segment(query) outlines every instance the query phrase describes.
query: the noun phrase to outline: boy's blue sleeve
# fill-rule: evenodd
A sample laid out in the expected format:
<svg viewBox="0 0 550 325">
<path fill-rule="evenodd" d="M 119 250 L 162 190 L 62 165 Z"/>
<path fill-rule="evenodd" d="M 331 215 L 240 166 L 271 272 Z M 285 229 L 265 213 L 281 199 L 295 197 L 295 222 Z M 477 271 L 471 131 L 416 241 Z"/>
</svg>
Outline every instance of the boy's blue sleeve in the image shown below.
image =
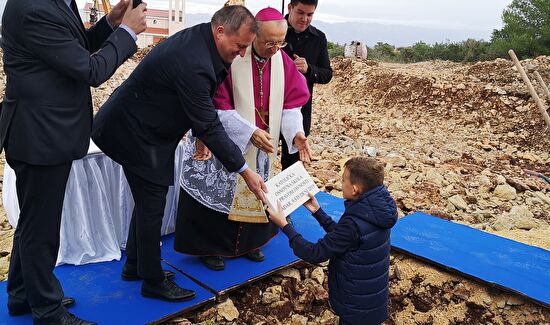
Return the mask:
<svg viewBox="0 0 550 325">
<path fill-rule="evenodd" d="M 313 215 L 315 218 L 327 233 L 331 232 L 337 224 L 330 216 L 328 216 L 322 208 L 319 208 Z"/>
<path fill-rule="evenodd" d="M 332 231 L 328 233 L 315 244 L 304 239 L 302 235 L 298 233 L 292 225 L 288 224 L 283 228 L 283 232 L 288 236 L 290 246 L 293 250 L 294 254 L 303 260 L 312 263 L 319 263 L 327 260 L 330 258 L 344 253 L 358 244 L 358 232 L 355 224 L 352 220 L 348 218 L 337 224 L 335 223 Z"/>
</svg>

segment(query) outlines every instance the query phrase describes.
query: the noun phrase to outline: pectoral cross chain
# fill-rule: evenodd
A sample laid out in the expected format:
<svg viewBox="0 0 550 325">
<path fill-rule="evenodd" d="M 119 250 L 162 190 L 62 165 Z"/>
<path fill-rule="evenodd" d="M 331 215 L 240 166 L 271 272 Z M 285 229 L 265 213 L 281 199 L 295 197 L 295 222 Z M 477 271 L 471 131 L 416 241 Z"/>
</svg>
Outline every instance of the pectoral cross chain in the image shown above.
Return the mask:
<svg viewBox="0 0 550 325">
<path fill-rule="evenodd" d="M 268 119 L 269 113 L 267 109 L 264 109 L 263 104 L 264 102 L 263 97 L 264 93 L 263 88 L 263 71 L 266 66 L 267 66 L 267 62 L 265 62 L 261 69 L 257 60 L 256 65 L 258 69 L 259 79 L 259 84 L 260 106 L 260 110 L 256 109 L 257 114 L 258 113 L 260 118 L 262 122 L 265 126 L 269 126 Z"/>
</svg>

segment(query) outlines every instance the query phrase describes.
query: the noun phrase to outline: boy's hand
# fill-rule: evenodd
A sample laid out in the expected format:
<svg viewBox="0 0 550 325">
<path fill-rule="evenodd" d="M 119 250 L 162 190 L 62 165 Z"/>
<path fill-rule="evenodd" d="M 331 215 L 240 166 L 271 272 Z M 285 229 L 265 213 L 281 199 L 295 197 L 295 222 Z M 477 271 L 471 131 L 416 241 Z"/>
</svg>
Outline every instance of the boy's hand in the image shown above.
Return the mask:
<svg viewBox="0 0 550 325">
<path fill-rule="evenodd" d="M 282 205 L 280 201 L 277 201 L 277 211 L 272 210 L 274 209 L 268 208 L 267 210 L 269 214 L 269 219 L 274 223 L 281 228 L 285 227 L 288 223 L 285 217 L 284 217 Z"/>
<path fill-rule="evenodd" d="M 310 200 L 306 201 L 303 205 L 313 214 L 319 210 L 320 208 L 320 206 L 318 202 L 312 193 L 308 193 Z"/>
</svg>

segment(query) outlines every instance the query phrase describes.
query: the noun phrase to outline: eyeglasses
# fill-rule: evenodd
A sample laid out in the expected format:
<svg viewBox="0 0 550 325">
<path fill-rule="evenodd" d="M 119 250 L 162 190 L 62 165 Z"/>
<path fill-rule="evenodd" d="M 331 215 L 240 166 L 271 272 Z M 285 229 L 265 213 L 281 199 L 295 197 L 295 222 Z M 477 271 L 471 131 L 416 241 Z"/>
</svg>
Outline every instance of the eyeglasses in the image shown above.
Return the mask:
<svg viewBox="0 0 550 325">
<path fill-rule="evenodd" d="M 271 49 L 275 47 L 280 48 L 284 48 L 287 44 L 287 42 L 283 41 L 282 42 L 278 42 L 268 41 L 269 42 L 265 42 L 265 44 L 266 48 Z"/>
</svg>

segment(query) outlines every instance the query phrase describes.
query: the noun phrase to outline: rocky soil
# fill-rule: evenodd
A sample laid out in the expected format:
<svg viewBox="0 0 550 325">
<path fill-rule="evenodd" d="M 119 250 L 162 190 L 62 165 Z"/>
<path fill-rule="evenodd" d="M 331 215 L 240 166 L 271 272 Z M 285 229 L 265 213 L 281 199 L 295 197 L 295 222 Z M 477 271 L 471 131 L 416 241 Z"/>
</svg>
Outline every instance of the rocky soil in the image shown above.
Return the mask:
<svg viewBox="0 0 550 325">
<path fill-rule="evenodd" d="M 530 175 L 527 170 L 550 176 L 550 133 L 510 60 L 498 60 L 473 64 L 464 64 L 436 61 L 413 64 L 364 63 L 347 59 L 336 58 L 332 63 L 335 73 L 331 84 L 317 86 L 315 90 L 313 131 L 310 137 L 316 158 L 308 168 L 322 190 L 340 196 L 342 166 L 346 159 L 355 155 L 374 155 L 386 163 L 386 183 L 398 204 L 400 217 L 417 210 L 541 248 L 550 249 L 550 185 L 539 177 Z M 550 324 L 550 310 L 537 305 L 518 295 L 502 291 L 448 272 L 397 252 L 392 252 L 390 283 L 390 305 L 391 317 L 385 324 Z M 326 266 L 316 266 L 303 263 L 230 293 L 218 303 L 206 306 L 169 322 L 176 324 L 336 324 L 337 319 L 328 306 Z M 116 86 L 132 71 L 140 55 L 122 67 L 111 80 L 93 91 L 95 107 L 99 107 Z M 13 230 L 0 214 L 0 279 L 5 279 Z M 550 56 L 522 62 L 529 71 L 538 70 L 546 81 L 550 82 Z M 535 85 L 542 96 L 540 85 Z"/>
</svg>

